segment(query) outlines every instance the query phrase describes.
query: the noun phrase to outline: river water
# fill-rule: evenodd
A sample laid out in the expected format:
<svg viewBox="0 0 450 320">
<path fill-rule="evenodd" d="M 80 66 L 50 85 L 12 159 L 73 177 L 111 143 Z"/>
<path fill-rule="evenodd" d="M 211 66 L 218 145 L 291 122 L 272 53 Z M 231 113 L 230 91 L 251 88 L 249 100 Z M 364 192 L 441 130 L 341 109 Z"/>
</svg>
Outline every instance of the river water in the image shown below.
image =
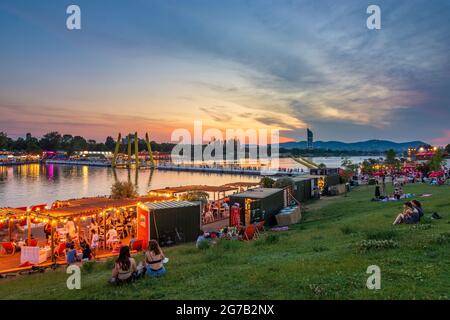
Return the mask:
<svg viewBox="0 0 450 320">
<path fill-rule="evenodd" d="M 33 164 L 13 167 L 0 167 L 0 207 L 12 207 L 29 206 L 39 204 L 50 204 L 54 201 L 90 196 L 109 195 L 111 186 L 116 180 L 125 181 L 129 180 L 136 184 L 139 193 L 143 194 L 152 189 L 185 185 L 200 184 L 216 186 L 239 181 L 252 182 L 260 180 L 259 176 L 221 174 L 190 172 L 182 172 L 153 170 L 140 170 L 137 175 L 135 170 L 118 169 L 114 170 L 110 168 L 81 166 Z M 341 157 L 330 157 L 326 158 L 311 158 L 317 164 L 323 163 L 330 167 L 339 167 L 342 161 Z M 281 159 L 280 160 L 280 167 L 297 167 L 302 168 L 302 166 L 291 159 Z M 350 160 L 356 163 L 363 161 L 365 157 L 354 157 Z"/>
</svg>

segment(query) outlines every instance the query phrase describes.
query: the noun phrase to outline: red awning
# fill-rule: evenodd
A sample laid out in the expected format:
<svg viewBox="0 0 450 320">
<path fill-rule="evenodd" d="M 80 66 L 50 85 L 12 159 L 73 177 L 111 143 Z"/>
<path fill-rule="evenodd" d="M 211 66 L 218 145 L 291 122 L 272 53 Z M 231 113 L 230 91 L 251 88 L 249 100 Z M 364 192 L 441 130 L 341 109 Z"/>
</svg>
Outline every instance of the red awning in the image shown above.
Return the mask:
<svg viewBox="0 0 450 320">
<path fill-rule="evenodd" d="M 434 171 L 430 173 L 429 176 L 430 177 L 440 177 L 444 176 L 444 172 L 442 171 Z"/>
</svg>

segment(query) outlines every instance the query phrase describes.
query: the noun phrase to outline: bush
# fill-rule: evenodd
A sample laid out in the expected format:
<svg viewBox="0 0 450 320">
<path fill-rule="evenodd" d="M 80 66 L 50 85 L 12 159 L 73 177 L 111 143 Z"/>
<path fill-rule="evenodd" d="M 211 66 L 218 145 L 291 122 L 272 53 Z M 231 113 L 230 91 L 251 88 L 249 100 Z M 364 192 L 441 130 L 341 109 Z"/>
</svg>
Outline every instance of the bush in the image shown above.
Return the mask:
<svg viewBox="0 0 450 320">
<path fill-rule="evenodd" d="M 275 181 L 275 180 L 269 177 L 262 177 L 260 181 L 260 185 L 264 188 L 272 188 Z"/>
<path fill-rule="evenodd" d="M 112 185 L 111 190 L 111 197 L 114 199 L 123 199 L 134 198 L 138 196 L 136 189 L 133 183 L 129 182 L 125 182 L 117 181 Z"/>
<path fill-rule="evenodd" d="M 276 188 L 283 188 L 291 186 L 295 185 L 294 184 L 294 182 L 292 178 L 285 177 L 287 178 L 282 178 L 278 179 L 273 183 L 273 187 Z"/>
<path fill-rule="evenodd" d="M 95 261 L 87 261 L 82 264 L 82 271 L 86 272 L 87 273 L 91 273 L 93 270 L 95 265 Z M 112 270 L 112 267 L 111 268 Z"/>
<path fill-rule="evenodd" d="M 189 201 L 197 201 L 201 202 L 203 206 L 207 204 L 208 203 L 209 195 L 207 192 L 199 191 L 191 191 L 186 193 L 185 193 L 180 196 L 180 200 Z"/>
<path fill-rule="evenodd" d="M 203 240 L 199 242 L 197 246 L 198 249 L 203 250 L 209 249 L 211 246 L 210 241 L 207 240 Z"/>
<path fill-rule="evenodd" d="M 386 249 L 397 248 L 399 244 L 395 241 L 391 240 L 362 240 L 358 245 L 358 251 L 364 253 L 362 252 L 366 252 L 370 250 L 381 250 Z"/>
</svg>

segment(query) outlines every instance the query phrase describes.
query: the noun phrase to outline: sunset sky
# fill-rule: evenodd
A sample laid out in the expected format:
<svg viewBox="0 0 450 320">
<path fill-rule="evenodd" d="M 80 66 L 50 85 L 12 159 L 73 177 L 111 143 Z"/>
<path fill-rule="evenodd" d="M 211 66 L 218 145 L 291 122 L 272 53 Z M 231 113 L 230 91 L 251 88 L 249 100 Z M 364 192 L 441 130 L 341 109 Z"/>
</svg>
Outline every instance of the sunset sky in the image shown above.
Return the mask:
<svg viewBox="0 0 450 320">
<path fill-rule="evenodd" d="M 130 1 L 98 0 L 45 1 L 1 0 L 0 5 L 0 130 L 13 137 L 22 136 L 29 132 L 38 136 L 50 131 L 79 135 L 103 141 L 107 135 L 116 136 L 118 132 L 150 131 L 152 139 L 169 142 L 172 130 L 179 128 L 192 128 L 194 120 L 203 120 L 205 126 L 219 128 L 279 128 L 284 139 L 305 140 L 306 126 L 315 131 L 315 140 L 359 141 L 369 139 L 387 139 L 395 141 L 421 140 L 440 145 L 450 143 L 450 0 L 349 1 L 253 0 L 134 0 Z M 82 15 L 82 30 L 66 30 L 66 7 L 71 4 L 80 5 Z M 381 7 L 382 30 L 368 30 L 366 26 L 366 7 L 374 3 Z"/>
</svg>

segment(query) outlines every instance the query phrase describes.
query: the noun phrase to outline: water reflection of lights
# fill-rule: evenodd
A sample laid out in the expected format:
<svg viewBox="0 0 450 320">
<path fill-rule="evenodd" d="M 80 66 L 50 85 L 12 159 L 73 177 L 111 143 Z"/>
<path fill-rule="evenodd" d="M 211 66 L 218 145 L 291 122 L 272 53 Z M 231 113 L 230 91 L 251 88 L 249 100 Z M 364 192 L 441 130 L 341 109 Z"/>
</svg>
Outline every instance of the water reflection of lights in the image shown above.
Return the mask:
<svg viewBox="0 0 450 320">
<path fill-rule="evenodd" d="M 5 166 L 0 166 L 0 178 L 3 179 L 7 178 L 8 174 L 8 168 Z"/>
<path fill-rule="evenodd" d="M 53 164 L 49 164 L 47 167 L 47 176 L 49 179 L 53 179 L 54 175 L 54 166 Z"/>
<path fill-rule="evenodd" d="M 82 172 L 81 170 L 82 176 L 83 186 L 83 190 L 85 193 L 88 189 L 89 181 L 89 167 L 87 166 L 82 166 Z"/>
<path fill-rule="evenodd" d="M 19 176 L 36 178 L 40 176 L 40 170 L 41 168 L 39 164 L 28 164 L 26 165 L 20 165 L 16 167 L 15 168 L 15 174 Z"/>
</svg>

